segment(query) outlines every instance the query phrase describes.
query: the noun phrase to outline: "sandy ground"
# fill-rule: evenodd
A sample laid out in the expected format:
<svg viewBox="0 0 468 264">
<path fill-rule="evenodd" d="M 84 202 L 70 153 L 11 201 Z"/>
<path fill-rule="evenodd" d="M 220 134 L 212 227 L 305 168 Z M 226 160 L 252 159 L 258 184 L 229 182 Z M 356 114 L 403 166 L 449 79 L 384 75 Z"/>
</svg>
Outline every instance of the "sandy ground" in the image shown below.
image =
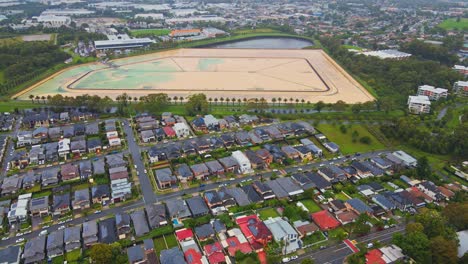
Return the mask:
<svg viewBox="0 0 468 264">
<path fill-rule="evenodd" d="M 23 41 L 50 41 L 52 36 L 52 34 L 38 34 L 36 35 L 26 35 L 22 36 Z"/>
<path fill-rule="evenodd" d="M 247 49 L 180 49 L 171 51 L 154 53 L 146 55 L 115 60 L 114 63 L 121 66 L 117 68 L 109 68 L 101 64 L 87 65 L 87 69 L 75 68 L 73 73 L 65 71 L 57 74 L 32 87 L 18 96 L 22 99 L 28 99 L 29 94 L 41 96 L 51 94 L 59 93 L 70 96 L 85 94 L 107 95 L 114 98 L 124 92 L 132 96 L 141 96 L 150 93 L 164 92 L 171 96 L 186 97 L 191 94 L 202 92 L 213 98 L 264 98 L 270 101 L 273 98 L 291 98 L 315 102 L 322 101 L 331 103 L 342 100 L 348 103 L 366 102 L 374 99 L 367 91 L 328 56 L 321 50 L 269 50 Z"/>
</svg>

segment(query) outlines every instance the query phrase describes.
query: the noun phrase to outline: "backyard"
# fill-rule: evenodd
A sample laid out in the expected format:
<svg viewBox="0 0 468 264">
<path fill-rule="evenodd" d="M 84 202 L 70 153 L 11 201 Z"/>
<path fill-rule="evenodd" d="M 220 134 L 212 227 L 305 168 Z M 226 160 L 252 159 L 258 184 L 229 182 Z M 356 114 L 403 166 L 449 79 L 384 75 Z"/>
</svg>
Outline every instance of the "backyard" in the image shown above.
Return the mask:
<svg viewBox="0 0 468 264">
<path fill-rule="evenodd" d="M 317 212 L 322 210 L 319 205 L 318 205 L 311 199 L 305 199 L 307 200 L 302 200 L 300 201 L 309 211 L 311 213 Z"/>
<path fill-rule="evenodd" d="M 376 150 L 383 149 L 385 148 L 383 144 L 376 139 L 366 128 L 361 125 L 346 125 L 344 129 L 340 126 L 331 124 L 318 124 L 317 129 L 322 133 L 331 141 L 339 145 L 341 153 L 345 154 L 349 154 L 359 152 L 364 152 Z M 359 140 L 367 136 L 370 140 L 369 144 L 364 143 Z"/>
<path fill-rule="evenodd" d="M 277 209 L 271 208 L 266 208 L 268 209 L 264 209 L 257 211 L 260 216 L 261 221 L 262 220 L 265 220 L 271 217 L 272 218 L 279 216 L 279 215 L 276 210 Z"/>
</svg>

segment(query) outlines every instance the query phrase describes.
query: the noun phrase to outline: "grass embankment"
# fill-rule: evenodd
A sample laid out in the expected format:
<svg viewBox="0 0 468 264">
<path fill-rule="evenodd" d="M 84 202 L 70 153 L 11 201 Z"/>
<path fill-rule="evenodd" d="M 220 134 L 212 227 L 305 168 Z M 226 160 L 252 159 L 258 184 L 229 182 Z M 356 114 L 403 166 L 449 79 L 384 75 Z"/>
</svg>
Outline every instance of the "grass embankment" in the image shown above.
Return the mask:
<svg viewBox="0 0 468 264">
<path fill-rule="evenodd" d="M 451 18 L 445 20 L 437 26 L 439 27 L 448 30 L 468 30 L 468 18 L 460 18 L 460 22 L 459 20 L 458 22 L 456 18 Z"/>
<path fill-rule="evenodd" d="M 364 126 L 360 125 L 350 125 L 346 126 L 346 132 L 344 133 L 340 130 L 340 126 L 336 125 L 328 124 L 318 124 L 317 129 L 325 135 L 330 141 L 334 142 L 340 146 L 340 151 L 344 154 L 349 154 L 359 152 L 365 152 L 383 149 L 386 147 L 372 135 Z M 363 137 L 370 137 L 370 144 L 361 143 L 359 139 Z M 353 141 L 353 133 L 354 135 L 356 130 L 358 135 Z"/>
<path fill-rule="evenodd" d="M 350 45 L 342 45 L 344 48 L 349 49 L 361 51 L 362 49 L 361 47 Z"/>
</svg>

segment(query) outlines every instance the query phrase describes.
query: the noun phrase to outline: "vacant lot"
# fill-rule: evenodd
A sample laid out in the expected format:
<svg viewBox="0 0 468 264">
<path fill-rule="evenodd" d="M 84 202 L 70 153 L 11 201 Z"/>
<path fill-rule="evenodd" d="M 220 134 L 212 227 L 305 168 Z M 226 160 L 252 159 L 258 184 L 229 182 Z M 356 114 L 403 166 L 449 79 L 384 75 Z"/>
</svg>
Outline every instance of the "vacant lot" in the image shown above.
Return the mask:
<svg viewBox="0 0 468 264">
<path fill-rule="evenodd" d="M 267 208 L 269 209 L 265 209 L 258 211 L 258 212 L 260 216 L 260 219 L 265 220 L 271 217 L 272 218 L 279 216 L 279 215 L 274 208 Z"/>
<path fill-rule="evenodd" d="M 98 63 L 89 63 L 67 69 L 40 82 L 15 96 L 27 101 L 30 94 L 42 96 L 61 94 L 65 96 L 75 96 L 83 94 L 96 95 L 106 94 L 113 99 L 125 92 L 134 98 L 151 93 L 162 92 L 172 96 L 184 97 L 197 92 L 205 93 L 207 97 L 216 98 L 226 97 L 239 99 L 264 98 L 269 102 L 273 98 L 284 98 L 303 99 L 313 103 L 320 101 L 331 103 L 341 100 L 347 103 L 367 102 L 373 100 L 373 96 L 338 65 L 323 50 L 289 50 L 221 49 L 179 49 L 114 60 L 113 67 Z"/>
<path fill-rule="evenodd" d="M 162 36 L 167 35 L 172 31 L 168 29 L 138 29 L 136 30 L 132 30 L 130 31 L 132 36 L 138 37 L 143 36 Z"/>
<path fill-rule="evenodd" d="M 308 199 L 306 200 L 302 200 L 300 201 L 309 211 L 311 213 L 317 212 L 322 210 L 319 205 L 317 205 L 312 199 Z"/>
<path fill-rule="evenodd" d="M 346 130 L 344 134 L 338 125 L 324 124 L 318 124 L 317 129 L 325 135 L 330 141 L 334 142 L 339 145 L 340 149 L 343 154 L 349 154 L 359 152 L 364 152 L 383 149 L 386 147 L 374 137 L 364 126 L 358 125 L 345 126 Z M 360 142 L 360 139 L 364 137 L 370 137 L 370 143 L 368 144 Z M 352 134 L 356 135 L 357 132 L 357 137 Z"/>
<path fill-rule="evenodd" d="M 447 30 L 468 30 L 468 18 L 461 18 L 458 22 L 456 18 L 452 18 L 444 21 L 440 24 L 438 26 Z"/>
</svg>

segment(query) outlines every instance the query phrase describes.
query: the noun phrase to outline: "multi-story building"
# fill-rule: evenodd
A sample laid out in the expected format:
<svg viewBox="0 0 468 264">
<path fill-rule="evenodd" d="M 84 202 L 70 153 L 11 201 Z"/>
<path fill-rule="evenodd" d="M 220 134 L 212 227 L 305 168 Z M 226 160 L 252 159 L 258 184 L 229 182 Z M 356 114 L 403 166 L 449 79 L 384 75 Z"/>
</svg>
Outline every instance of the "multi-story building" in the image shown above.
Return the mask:
<svg viewBox="0 0 468 264">
<path fill-rule="evenodd" d="M 422 114 L 429 113 L 430 111 L 430 107 L 431 103 L 428 96 L 419 95 L 417 96 L 409 96 L 408 101 L 408 108 L 410 113 L 418 114 Z"/>
<path fill-rule="evenodd" d="M 455 93 L 461 96 L 468 96 L 468 81 L 458 81 L 454 83 L 453 89 L 454 93 Z"/>
<path fill-rule="evenodd" d="M 426 85 L 421 85 L 423 86 L 419 86 L 418 89 L 417 95 L 430 97 L 429 98 L 429 100 L 438 100 L 442 98 L 446 98 L 448 94 L 448 90 L 447 89 L 439 88 L 435 88 L 434 86 Z"/>
</svg>

